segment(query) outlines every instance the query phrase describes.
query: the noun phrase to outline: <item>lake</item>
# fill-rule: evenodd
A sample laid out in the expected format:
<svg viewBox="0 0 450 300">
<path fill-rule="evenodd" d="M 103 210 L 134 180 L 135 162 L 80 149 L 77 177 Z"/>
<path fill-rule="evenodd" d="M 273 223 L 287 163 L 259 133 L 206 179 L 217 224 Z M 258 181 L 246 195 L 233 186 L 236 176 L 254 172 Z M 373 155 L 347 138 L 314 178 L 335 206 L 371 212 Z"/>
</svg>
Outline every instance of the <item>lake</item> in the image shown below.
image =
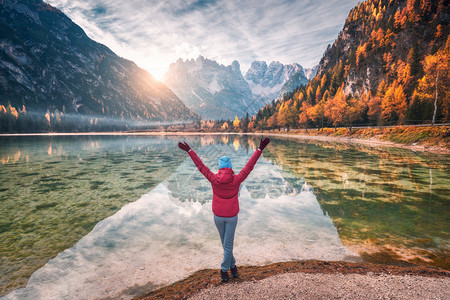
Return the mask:
<svg viewBox="0 0 450 300">
<path fill-rule="evenodd" d="M 234 170 L 238 172 L 245 164 L 259 143 L 259 137 L 250 135 L 152 136 L 77 135 L 73 136 L 40 136 L 0 137 L 0 290 L 5 299 L 31 299 L 130 298 L 144 292 L 179 280 L 200 269 L 209 268 L 219 269 L 222 250 L 211 212 L 212 191 L 208 182 L 198 171 L 186 153 L 177 148 L 178 141 L 185 139 L 214 173 L 218 171 L 218 158 L 226 154 L 231 157 Z M 448 156 L 387 147 L 283 138 L 273 138 L 250 175 L 241 187 L 239 220 L 235 240 L 235 255 L 238 265 L 261 265 L 281 261 L 317 259 L 331 260 L 362 261 L 403 265 L 418 264 L 449 269 L 449 213 L 450 161 Z"/>
</svg>

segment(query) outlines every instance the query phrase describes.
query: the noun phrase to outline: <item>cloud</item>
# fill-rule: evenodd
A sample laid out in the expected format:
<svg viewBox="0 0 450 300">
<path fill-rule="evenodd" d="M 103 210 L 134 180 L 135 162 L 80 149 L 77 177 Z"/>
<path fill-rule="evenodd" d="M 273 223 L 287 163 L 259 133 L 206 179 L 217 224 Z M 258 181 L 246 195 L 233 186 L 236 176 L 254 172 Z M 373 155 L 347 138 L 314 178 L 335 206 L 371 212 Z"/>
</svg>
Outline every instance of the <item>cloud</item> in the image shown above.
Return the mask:
<svg viewBox="0 0 450 300">
<path fill-rule="evenodd" d="M 229 0 L 225 1 L 215 0 L 176 1 L 138 0 L 121 1 L 99 0 L 47 0 L 50 4 L 56 6 L 69 16 L 73 21 L 82 27 L 91 38 L 106 45 L 119 55 L 132 60 L 157 77 L 161 77 L 171 63 L 179 59 L 195 58 L 200 55 L 227 65 L 238 59 L 244 74 L 253 60 L 278 61 L 284 63 L 299 63 L 308 68 L 318 63 L 328 44 L 332 43 L 341 29 L 351 8 L 356 5 L 357 1 L 322 0 L 282 1 L 271 0 L 245 1 Z"/>
</svg>

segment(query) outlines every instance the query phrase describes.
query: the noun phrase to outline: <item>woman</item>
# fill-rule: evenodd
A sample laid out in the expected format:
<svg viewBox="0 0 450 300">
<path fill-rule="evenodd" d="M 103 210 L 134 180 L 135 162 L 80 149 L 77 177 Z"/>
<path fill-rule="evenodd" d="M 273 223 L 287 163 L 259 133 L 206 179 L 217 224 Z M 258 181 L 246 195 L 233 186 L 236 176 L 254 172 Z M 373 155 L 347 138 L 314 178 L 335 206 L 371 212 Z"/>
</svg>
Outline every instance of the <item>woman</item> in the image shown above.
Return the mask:
<svg viewBox="0 0 450 300">
<path fill-rule="evenodd" d="M 232 166 L 229 156 L 224 156 L 219 159 L 219 170 L 217 174 L 212 173 L 208 167 L 206 167 L 197 155 L 186 142 L 183 143 L 179 142 L 178 145 L 181 149 L 187 152 L 199 170 L 208 180 L 212 184 L 213 193 L 212 210 L 214 214 L 214 221 L 219 233 L 224 252 L 224 256 L 221 266 L 221 278 L 223 283 L 229 280 L 228 269 L 231 269 L 231 273 L 234 279 L 238 276 L 237 268 L 233 254 L 233 246 L 235 230 L 237 224 L 239 208 L 238 195 L 240 185 L 249 175 L 264 149 L 270 141 L 269 137 L 261 140 L 258 148 L 244 167 L 239 174 L 235 175 Z"/>
</svg>

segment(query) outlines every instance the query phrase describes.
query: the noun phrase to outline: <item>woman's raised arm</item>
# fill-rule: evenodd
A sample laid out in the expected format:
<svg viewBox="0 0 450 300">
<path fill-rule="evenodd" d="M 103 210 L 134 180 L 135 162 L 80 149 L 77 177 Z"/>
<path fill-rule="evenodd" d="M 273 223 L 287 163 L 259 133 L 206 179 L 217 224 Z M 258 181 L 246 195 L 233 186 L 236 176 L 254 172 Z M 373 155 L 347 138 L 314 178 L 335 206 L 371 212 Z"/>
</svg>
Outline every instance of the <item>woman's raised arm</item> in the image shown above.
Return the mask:
<svg viewBox="0 0 450 300">
<path fill-rule="evenodd" d="M 179 142 L 178 145 L 181 149 L 187 152 L 198 169 L 205 177 L 210 183 L 213 179 L 214 181 L 215 173 L 211 172 L 209 168 L 204 165 L 204 164 L 195 152 L 190 147 L 186 142 L 182 143 L 183 142 Z"/>
<path fill-rule="evenodd" d="M 254 153 L 242 170 L 236 176 L 236 177 L 239 182 L 243 182 L 248 176 L 253 169 L 262 152 L 266 146 L 270 143 L 270 139 L 268 138 L 263 139 L 265 140 L 261 139 L 260 144 L 258 148 Z"/>
</svg>

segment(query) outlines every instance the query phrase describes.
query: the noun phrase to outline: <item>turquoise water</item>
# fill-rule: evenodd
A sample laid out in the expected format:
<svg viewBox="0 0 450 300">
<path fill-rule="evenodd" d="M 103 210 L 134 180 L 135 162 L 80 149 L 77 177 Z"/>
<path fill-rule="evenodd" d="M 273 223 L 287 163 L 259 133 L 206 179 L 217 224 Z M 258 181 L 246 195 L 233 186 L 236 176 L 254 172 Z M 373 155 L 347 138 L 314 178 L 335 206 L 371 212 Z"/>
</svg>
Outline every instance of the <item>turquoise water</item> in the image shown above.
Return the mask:
<svg viewBox="0 0 450 300">
<path fill-rule="evenodd" d="M 210 186 L 186 155 L 175 146 L 181 137 L 127 136 L 50 136 L 44 137 L 0 137 L 0 215 L 1 289 L 3 295 L 15 289 L 8 297 L 49 299 L 95 297 L 130 297 L 143 291 L 176 281 L 201 268 L 218 268 L 221 252 L 218 236 L 212 222 Z M 449 240 L 449 156 L 419 153 L 400 149 L 274 138 L 241 189 L 240 197 L 241 207 L 235 250 L 240 264 L 264 264 L 277 261 L 312 259 L 361 261 L 402 264 L 421 264 L 449 268 L 448 260 Z M 217 172 L 217 159 L 223 155 L 230 155 L 235 170 L 241 170 L 259 142 L 257 136 L 226 136 L 188 136 L 187 140 L 213 172 Z"/>
</svg>

